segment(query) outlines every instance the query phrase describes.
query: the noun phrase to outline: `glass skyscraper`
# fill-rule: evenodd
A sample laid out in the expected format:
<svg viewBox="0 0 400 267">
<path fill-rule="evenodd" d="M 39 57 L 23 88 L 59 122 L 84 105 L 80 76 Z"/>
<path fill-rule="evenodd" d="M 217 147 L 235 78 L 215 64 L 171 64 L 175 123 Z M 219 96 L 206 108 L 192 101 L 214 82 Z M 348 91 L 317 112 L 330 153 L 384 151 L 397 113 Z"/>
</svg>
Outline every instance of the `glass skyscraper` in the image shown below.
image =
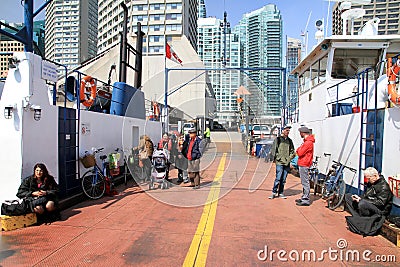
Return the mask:
<svg viewBox="0 0 400 267">
<path fill-rule="evenodd" d="M 239 25 L 235 27 L 235 31 L 239 33 L 243 49 L 243 67 L 258 68 L 278 68 L 275 70 L 249 71 L 247 73 L 251 78 L 251 82 L 247 81 L 245 85 L 251 93 L 246 104 L 250 107 L 250 112 L 257 117 L 279 117 L 281 113 L 281 97 L 283 85 L 282 81 L 283 77 L 283 73 L 278 69 L 282 67 L 283 50 L 282 52 L 283 43 L 282 39 L 283 33 L 281 14 L 276 5 L 269 4 L 259 9 L 245 14 L 241 20 Z"/>
<path fill-rule="evenodd" d="M 225 23 L 221 19 L 211 18 L 200 18 L 198 21 L 198 54 L 206 68 L 214 69 L 233 68 L 239 68 L 241 64 L 240 57 L 240 44 L 238 36 L 231 32 L 231 28 Z M 217 104 L 217 112 L 216 116 L 218 121 L 230 127 L 234 125 L 237 121 L 237 104 L 236 97 L 233 93 L 240 87 L 240 72 L 235 70 L 212 70 L 207 72 L 214 91 Z"/>
<path fill-rule="evenodd" d="M 286 102 L 287 106 L 286 108 L 289 121 L 296 120 L 297 113 L 298 91 L 298 81 L 295 75 L 291 74 L 292 70 L 300 63 L 301 57 L 301 51 L 302 45 L 301 40 L 296 39 L 288 37 L 287 40 L 286 63 L 287 72 L 288 76 L 288 85 L 287 89 Z"/>
</svg>

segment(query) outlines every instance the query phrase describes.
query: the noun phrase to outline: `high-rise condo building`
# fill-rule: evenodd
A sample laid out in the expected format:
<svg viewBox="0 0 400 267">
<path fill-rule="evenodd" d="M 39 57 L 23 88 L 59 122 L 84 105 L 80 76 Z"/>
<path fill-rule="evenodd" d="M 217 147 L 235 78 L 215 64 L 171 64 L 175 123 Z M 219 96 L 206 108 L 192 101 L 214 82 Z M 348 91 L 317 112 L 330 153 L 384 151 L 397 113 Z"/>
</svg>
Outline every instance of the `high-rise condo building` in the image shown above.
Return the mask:
<svg viewBox="0 0 400 267">
<path fill-rule="evenodd" d="M 292 70 L 298 65 L 301 59 L 301 51 L 302 45 L 301 40 L 296 39 L 288 37 L 287 40 L 286 63 L 287 72 L 288 76 L 288 83 L 286 100 L 288 116 L 289 120 L 294 120 L 297 113 L 298 91 L 298 81 L 295 75 L 291 74 Z"/>
<path fill-rule="evenodd" d="M 231 28 L 221 20 L 209 17 L 211 18 L 200 18 L 198 21 L 198 53 L 206 68 L 212 69 L 235 68 L 240 68 L 240 44 L 238 35 L 231 33 Z M 219 122 L 225 124 L 230 127 L 237 121 L 237 104 L 236 97 L 233 93 L 240 87 L 240 72 L 236 70 L 210 70 L 208 73 L 212 87 L 214 91 L 217 105 L 217 112 L 216 116 Z"/>
<path fill-rule="evenodd" d="M 363 25 L 369 21 L 374 18 L 379 18 L 378 31 L 378 35 L 384 35 L 386 34 L 391 35 L 400 33 L 400 25 L 399 21 L 400 11 L 400 0 L 374 0 L 370 3 L 362 5 L 352 3 L 351 7 L 352 9 L 357 8 L 361 8 L 365 10 L 365 14 L 362 18 L 354 19 L 354 35 L 361 29 Z M 332 31 L 333 35 L 339 35 L 343 34 L 343 21 L 341 17 L 343 10 L 340 9 L 340 3 L 336 3 L 333 9 L 333 14 Z M 347 34 L 351 34 L 351 18 L 347 22 Z"/>
<path fill-rule="evenodd" d="M 142 30 L 145 34 L 143 41 L 143 54 L 164 53 L 165 35 L 169 38 L 178 37 L 185 35 L 190 42 L 194 49 L 196 49 L 197 33 L 197 25 L 198 7 L 197 0 L 137 0 L 133 1 L 126 1 L 129 17 L 128 29 L 130 36 L 135 37 L 137 29 L 137 22 L 141 22 Z M 118 1 L 108 0 L 98 0 L 99 10 L 98 44 L 98 51 L 101 52 L 120 42 L 120 36 L 119 32 L 122 30 L 123 16 L 123 10 Z"/>
<path fill-rule="evenodd" d="M 282 84 L 283 73 L 278 69 L 282 67 L 282 60 L 283 54 L 282 50 L 283 44 L 282 38 L 283 34 L 281 14 L 276 5 L 269 4 L 259 9 L 244 15 L 239 24 L 235 29 L 239 33 L 243 49 L 243 66 L 253 68 L 278 68 L 273 70 L 251 71 L 247 71 L 252 82 L 245 85 L 249 90 L 251 94 L 247 103 L 250 108 L 250 112 L 257 117 L 279 117 L 281 113 L 281 95 L 283 83 Z"/>
<path fill-rule="evenodd" d="M 56 0 L 51 2 L 46 8 L 46 24 L 45 28 L 46 52 L 46 57 L 56 62 L 64 65 L 71 69 L 75 68 L 81 63 L 93 57 L 97 54 L 98 11 L 97 4 L 97 0 L 89 0 L 85 1 L 73 0 Z"/>
</svg>

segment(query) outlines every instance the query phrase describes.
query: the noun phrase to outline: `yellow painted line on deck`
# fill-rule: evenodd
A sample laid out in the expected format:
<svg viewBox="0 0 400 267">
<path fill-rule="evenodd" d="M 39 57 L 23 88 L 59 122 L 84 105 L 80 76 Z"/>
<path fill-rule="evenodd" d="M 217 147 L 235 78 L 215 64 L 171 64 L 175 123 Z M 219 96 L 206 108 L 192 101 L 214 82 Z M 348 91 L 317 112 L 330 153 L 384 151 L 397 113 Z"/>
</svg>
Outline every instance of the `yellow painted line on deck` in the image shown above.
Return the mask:
<svg viewBox="0 0 400 267">
<path fill-rule="evenodd" d="M 220 161 L 217 172 L 214 179 L 205 205 L 203 211 L 202 215 L 188 252 L 187 253 L 185 260 L 183 264 L 184 267 L 193 266 L 205 266 L 209 247 L 211 240 L 215 219 L 219 195 L 221 186 L 221 182 L 224 171 L 225 163 L 227 154 L 224 152 Z"/>
</svg>

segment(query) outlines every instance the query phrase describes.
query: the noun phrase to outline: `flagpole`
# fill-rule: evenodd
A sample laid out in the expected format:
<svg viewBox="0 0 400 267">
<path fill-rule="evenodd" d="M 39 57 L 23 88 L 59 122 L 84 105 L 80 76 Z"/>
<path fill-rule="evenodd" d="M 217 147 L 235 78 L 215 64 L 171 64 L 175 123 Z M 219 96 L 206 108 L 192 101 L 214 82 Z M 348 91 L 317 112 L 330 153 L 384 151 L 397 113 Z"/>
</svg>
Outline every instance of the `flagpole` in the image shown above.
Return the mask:
<svg viewBox="0 0 400 267">
<path fill-rule="evenodd" d="M 165 75 L 164 94 L 164 132 L 168 132 L 168 99 L 167 101 L 168 93 L 168 69 L 166 65 L 166 60 L 167 56 L 166 52 L 167 46 L 167 37 L 168 36 L 164 35 L 164 40 L 165 38 L 164 45 L 164 65 Z"/>
</svg>

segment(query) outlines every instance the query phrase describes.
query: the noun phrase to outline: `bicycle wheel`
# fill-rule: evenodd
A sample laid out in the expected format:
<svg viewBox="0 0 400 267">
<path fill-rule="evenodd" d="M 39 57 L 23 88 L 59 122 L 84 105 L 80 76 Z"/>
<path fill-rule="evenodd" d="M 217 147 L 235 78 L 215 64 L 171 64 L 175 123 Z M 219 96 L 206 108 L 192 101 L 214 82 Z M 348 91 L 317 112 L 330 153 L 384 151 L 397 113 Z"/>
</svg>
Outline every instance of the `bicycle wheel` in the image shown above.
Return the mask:
<svg viewBox="0 0 400 267">
<path fill-rule="evenodd" d="M 333 185 L 332 192 L 328 199 L 328 208 L 332 210 L 333 210 L 340 206 L 344 198 L 346 187 L 346 185 L 343 179 L 341 177 L 334 186 Z"/>
<path fill-rule="evenodd" d="M 101 174 L 98 171 L 97 175 L 91 171 L 87 171 L 82 178 L 82 189 L 86 196 L 92 199 L 97 199 L 101 198 L 104 194 L 105 193 L 106 185 L 105 177 Z"/>
</svg>

